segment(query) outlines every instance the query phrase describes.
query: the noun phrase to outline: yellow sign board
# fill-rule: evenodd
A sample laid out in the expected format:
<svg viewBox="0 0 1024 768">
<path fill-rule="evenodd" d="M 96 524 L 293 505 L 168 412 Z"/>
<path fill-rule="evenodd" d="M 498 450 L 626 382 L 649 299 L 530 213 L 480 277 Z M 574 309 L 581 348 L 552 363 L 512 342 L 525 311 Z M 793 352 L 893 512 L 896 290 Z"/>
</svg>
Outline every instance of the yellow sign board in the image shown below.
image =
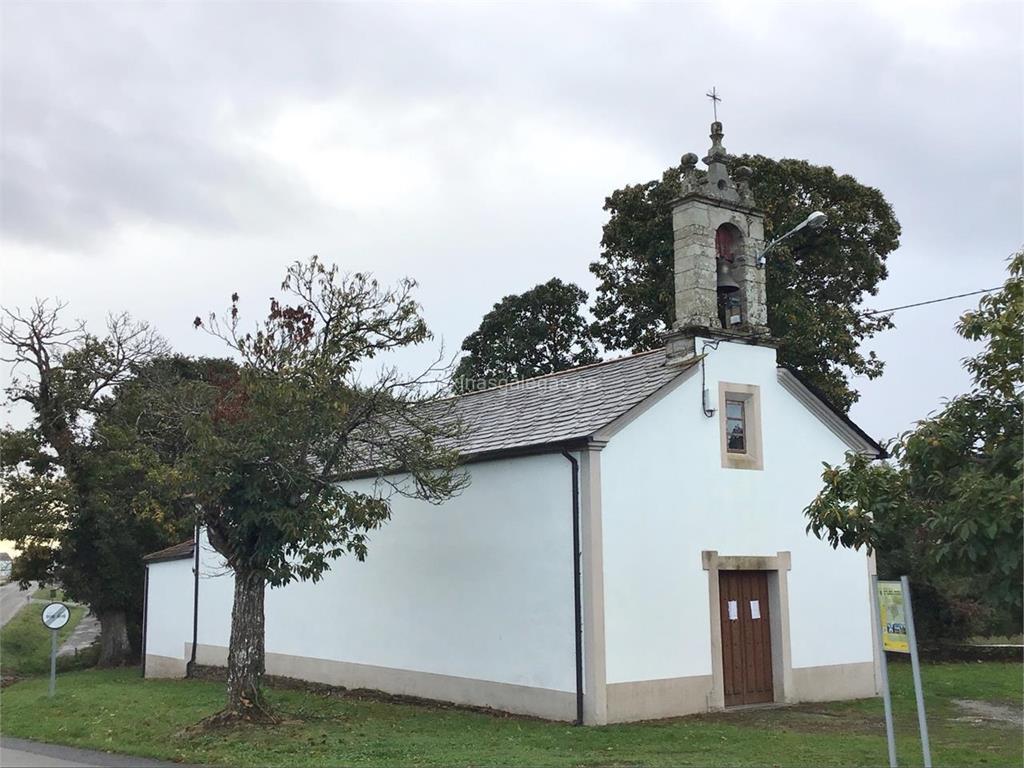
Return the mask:
<svg viewBox="0 0 1024 768">
<path fill-rule="evenodd" d="M 879 581 L 877 585 L 880 614 L 880 623 L 884 650 L 903 653 L 910 653 L 907 630 L 904 597 L 900 581 Z"/>
</svg>

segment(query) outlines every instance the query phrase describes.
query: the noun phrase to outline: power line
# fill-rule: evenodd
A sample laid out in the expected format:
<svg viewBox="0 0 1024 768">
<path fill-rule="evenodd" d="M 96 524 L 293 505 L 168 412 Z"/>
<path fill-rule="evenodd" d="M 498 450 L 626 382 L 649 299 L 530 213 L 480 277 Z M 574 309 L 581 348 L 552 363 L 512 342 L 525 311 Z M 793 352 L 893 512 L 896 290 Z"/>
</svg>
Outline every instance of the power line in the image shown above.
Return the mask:
<svg viewBox="0 0 1024 768">
<path fill-rule="evenodd" d="M 1001 290 L 1002 286 L 994 288 L 985 289 L 924 301 L 909 304 L 885 309 L 873 310 L 858 313 L 864 317 L 889 313 L 904 309 L 918 307 L 947 301 Z"/>
</svg>

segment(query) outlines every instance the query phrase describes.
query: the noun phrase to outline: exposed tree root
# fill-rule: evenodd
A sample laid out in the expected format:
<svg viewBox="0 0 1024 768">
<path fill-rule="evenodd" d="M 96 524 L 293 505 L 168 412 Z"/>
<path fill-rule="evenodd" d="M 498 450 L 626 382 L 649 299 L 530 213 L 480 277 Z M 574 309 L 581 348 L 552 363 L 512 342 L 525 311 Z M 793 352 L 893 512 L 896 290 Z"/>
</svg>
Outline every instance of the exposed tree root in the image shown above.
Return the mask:
<svg viewBox="0 0 1024 768">
<path fill-rule="evenodd" d="M 247 701 L 242 707 L 229 707 L 207 717 L 195 724 L 186 728 L 183 732 L 187 734 L 192 734 L 244 725 L 253 725 L 268 726 L 281 724 L 282 720 L 263 703 L 258 704 Z"/>
</svg>

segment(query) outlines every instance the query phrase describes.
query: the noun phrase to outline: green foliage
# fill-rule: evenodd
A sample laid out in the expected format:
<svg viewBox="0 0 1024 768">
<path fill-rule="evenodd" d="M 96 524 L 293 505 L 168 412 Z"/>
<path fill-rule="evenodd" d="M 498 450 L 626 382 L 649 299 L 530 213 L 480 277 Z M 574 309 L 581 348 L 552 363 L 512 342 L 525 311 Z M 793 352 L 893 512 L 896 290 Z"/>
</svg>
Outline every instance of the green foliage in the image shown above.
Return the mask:
<svg viewBox="0 0 1024 768">
<path fill-rule="evenodd" d="M 979 615 L 1003 616 L 1004 628 L 1019 628 L 1022 614 L 1022 505 L 1024 501 L 1024 410 L 1021 398 L 1024 388 L 1021 362 L 1024 357 L 1024 251 L 1010 260 L 1010 275 L 1001 291 L 983 298 L 976 311 L 965 313 L 956 328 L 966 338 L 984 342 L 981 353 L 964 361 L 974 380 L 973 391 L 950 400 L 940 412 L 923 420 L 893 443 L 893 464 L 872 465 L 863 457 L 848 455 L 845 466 L 824 468 L 825 488 L 807 510 L 810 531 L 834 545 L 877 549 L 892 576 L 902 569 L 934 589 Z M 979 629 L 962 620 L 954 633 L 963 634 Z"/>
<path fill-rule="evenodd" d="M 54 742 L 194 765 L 357 766 L 622 766 L 874 766 L 887 764 L 881 700 L 877 697 L 863 700 L 735 711 L 661 721 L 578 728 L 563 723 L 469 711 L 448 705 L 410 704 L 358 692 L 272 689 L 267 696 L 283 717 L 281 724 L 206 731 L 187 728 L 222 705 L 222 682 L 141 679 L 137 669 L 82 672 L 61 676 L 55 700 L 46 699 L 46 679 L 26 680 L 4 690 L 3 736 Z M 1020 663 L 923 664 L 924 691 L 935 766 L 1019 765 L 1022 747 L 1020 728 L 992 717 L 980 718 L 955 703 L 964 699 L 1019 713 L 1022 693 Z M 910 664 L 889 665 L 900 765 L 921 765 Z"/>
<path fill-rule="evenodd" d="M 431 337 L 411 293 L 415 283 L 405 280 L 394 289 L 383 288 L 366 274 L 343 275 L 316 259 L 291 266 L 281 287 L 291 304 L 272 298 L 267 318 L 252 332 L 239 331 L 239 297 L 235 293 L 225 322 L 215 316 L 195 322 L 226 342 L 239 358 L 238 367 L 180 391 L 168 409 L 189 444 L 179 463 L 213 545 L 238 574 L 252 574 L 272 585 L 319 578 L 333 559 L 349 552 L 361 560 L 367 555 L 368 533 L 388 520 L 392 492 L 438 502 L 459 491 L 465 479 L 457 469 L 458 454 L 445 447 L 459 428 L 437 395 L 445 372 L 435 367 L 412 379 L 386 368 L 370 383 L 361 378 L 360 366 L 392 350 L 426 341 Z M 354 491 L 342 481 L 361 469 L 378 475 L 377 492 Z M 401 481 L 386 476 L 401 471 Z"/>
<path fill-rule="evenodd" d="M 874 295 L 887 273 L 885 259 L 898 245 L 900 227 L 889 204 L 878 190 L 861 184 L 849 175 L 837 175 L 833 169 L 796 160 L 774 160 L 758 155 L 733 158 L 733 168 L 743 164 L 752 168 L 751 189 L 765 216 L 765 235 L 770 240 L 784 233 L 816 209 L 828 212 L 829 224 L 816 235 L 800 235 L 795 245 L 779 246 L 770 253 L 767 269 L 767 299 L 770 331 L 779 342 L 779 361 L 796 369 L 844 411 L 858 398 L 848 383 L 852 375 L 879 376 L 883 365 L 872 352 L 862 354 L 859 344 L 891 324 L 886 316 L 866 317 L 858 313 L 864 295 Z M 594 307 L 594 336 L 608 349 L 641 351 L 656 348 L 674 320 L 673 239 L 670 204 L 679 196 L 681 166 L 666 169 L 661 179 L 616 190 L 606 200 L 604 208 L 611 215 L 603 231 L 601 257 L 589 267 L 600 282 Z"/>
<path fill-rule="evenodd" d="M 533 377 L 599 361 L 597 351 L 588 324 L 581 311 L 588 294 L 576 285 L 554 278 L 521 294 L 505 296 L 485 315 L 478 329 L 463 340 L 462 349 L 468 354 L 461 359 L 453 377 L 454 388 L 459 392 L 478 390 L 501 383 Z"/>
<path fill-rule="evenodd" d="M 55 582 L 54 570 L 56 561 L 56 554 L 51 546 L 37 544 L 33 542 L 27 544 L 18 557 L 12 563 L 11 580 L 17 582 L 24 588 L 28 586 L 30 581 L 39 581 L 43 583 L 51 583 Z"/>
<path fill-rule="evenodd" d="M 39 302 L 26 313 L 8 311 L 0 335 L 16 371 L 7 393 L 9 402 L 25 402 L 34 416 L 28 428 L 3 431 L 0 469 L 2 473 L 4 514 L 0 522 L 0 538 L 12 540 L 25 552 L 18 562 L 18 578 L 60 582 L 72 600 L 88 604 L 100 618 L 109 613 L 125 614 L 137 648 L 139 635 L 136 617 L 141 615 L 143 575 L 142 555 L 178 540 L 192 525 L 191 509 L 182 504 L 179 485 L 170 482 L 160 456 L 141 442 L 137 429 L 145 420 L 138 392 L 147 385 L 138 377 L 143 371 L 151 385 L 154 358 L 166 350 L 164 343 L 148 327 L 121 314 L 109 317 L 105 336 L 97 337 L 80 324 L 63 325 L 62 306 Z M 128 637 L 106 645 L 114 655 L 103 663 L 121 663 L 128 650 Z"/>
</svg>

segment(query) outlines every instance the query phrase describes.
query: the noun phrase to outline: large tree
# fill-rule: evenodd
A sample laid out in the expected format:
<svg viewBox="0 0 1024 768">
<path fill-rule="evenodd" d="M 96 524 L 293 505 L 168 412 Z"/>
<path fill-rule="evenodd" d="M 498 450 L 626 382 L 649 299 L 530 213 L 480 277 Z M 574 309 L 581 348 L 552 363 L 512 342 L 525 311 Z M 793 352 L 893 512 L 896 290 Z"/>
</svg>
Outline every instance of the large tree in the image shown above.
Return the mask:
<svg viewBox="0 0 1024 768">
<path fill-rule="evenodd" d="M 880 573 L 891 578 L 907 572 L 927 589 L 967 615 L 938 629 L 950 635 L 971 628 L 971 614 L 988 605 L 992 617 L 1002 616 L 1006 626 L 1019 628 L 1022 616 L 1022 505 L 1024 501 L 1024 406 L 1024 251 L 1011 258 L 1009 278 L 1001 290 L 982 299 L 977 310 L 966 313 L 956 327 L 961 336 L 983 343 L 982 351 L 964 362 L 973 379 L 972 391 L 949 400 L 938 413 L 923 420 L 893 443 L 894 462 L 874 464 L 858 456 L 849 456 L 845 465 L 824 467 L 825 488 L 807 510 L 810 531 L 835 546 L 866 547 L 878 552 Z"/>
<path fill-rule="evenodd" d="M 93 335 L 82 323 L 64 324 L 61 305 L 40 301 L 27 311 L 6 310 L 0 336 L 15 371 L 7 393 L 9 402 L 27 404 L 33 419 L 24 429 L 4 429 L 2 436 L 3 517 L 0 521 L 0 537 L 12 540 L 30 555 L 19 571 L 22 578 L 56 578 L 71 599 L 87 603 L 101 622 L 101 665 L 121 664 L 130 657 L 129 628 L 133 617 L 139 613 L 142 597 L 142 554 L 164 546 L 181 532 L 181 516 L 173 511 L 175 493 L 159 494 L 160 465 L 134 437 L 134 420 L 118 418 L 118 395 L 152 359 L 166 350 L 163 341 L 146 325 L 123 315 L 110 316 L 104 336 Z"/>
<path fill-rule="evenodd" d="M 861 315 L 861 303 L 866 295 L 874 295 L 887 273 L 885 259 L 898 245 L 900 226 L 882 193 L 830 168 L 790 159 L 779 160 L 749 155 L 731 159 L 732 167 L 749 166 L 753 171 L 751 186 L 757 204 L 765 213 L 765 234 L 769 240 L 786 232 L 815 209 L 828 212 L 828 225 L 818 235 L 800 235 L 793 243 L 773 249 L 767 267 L 768 324 L 779 345 L 779 360 L 798 369 L 844 411 L 858 398 L 849 383 L 850 375 L 879 376 L 883 365 L 872 352 L 860 352 L 861 342 L 890 325 L 888 317 Z M 619 188 L 606 199 L 605 208 L 611 215 L 603 230 L 601 256 L 590 267 L 600 282 L 593 311 L 595 336 L 608 349 L 641 351 L 657 347 L 674 320 L 673 236 L 670 204 L 680 193 L 681 165 L 666 169 L 661 179 Z"/>
<path fill-rule="evenodd" d="M 272 718 L 261 691 L 264 671 L 264 596 L 267 585 L 280 586 L 296 580 L 318 580 L 335 559 L 349 553 L 362 560 L 367 554 L 370 532 L 388 520 L 393 493 L 439 502 L 457 492 L 465 482 L 452 441 L 459 429 L 449 402 L 440 398 L 449 370 L 432 368 L 417 376 L 404 376 L 392 367 L 370 376 L 369 364 L 392 350 L 424 342 L 431 337 L 411 293 L 415 283 L 406 280 L 390 290 L 363 274 L 342 275 L 316 258 L 290 266 L 281 288 L 284 298 L 271 300 L 268 316 L 251 331 L 241 330 L 239 296 L 234 294 L 227 317 L 194 321 L 223 341 L 234 354 L 238 369 L 181 389 L 163 410 L 176 416 L 191 445 L 180 462 L 210 542 L 234 573 L 234 594 L 229 645 L 227 708 L 214 719 L 219 722 Z M 377 481 L 370 486 L 348 482 L 357 473 L 370 473 Z"/>
<path fill-rule="evenodd" d="M 574 284 L 553 278 L 521 294 L 505 296 L 483 318 L 479 327 L 462 342 L 462 350 L 468 353 L 459 361 L 453 380 L 456 391 L 467 392 L 504 382 L 524 379 L 598 361 L 597 349 L 586 320 L 581 311 L 587 300 L 587 293 Z"/>
</svg>

